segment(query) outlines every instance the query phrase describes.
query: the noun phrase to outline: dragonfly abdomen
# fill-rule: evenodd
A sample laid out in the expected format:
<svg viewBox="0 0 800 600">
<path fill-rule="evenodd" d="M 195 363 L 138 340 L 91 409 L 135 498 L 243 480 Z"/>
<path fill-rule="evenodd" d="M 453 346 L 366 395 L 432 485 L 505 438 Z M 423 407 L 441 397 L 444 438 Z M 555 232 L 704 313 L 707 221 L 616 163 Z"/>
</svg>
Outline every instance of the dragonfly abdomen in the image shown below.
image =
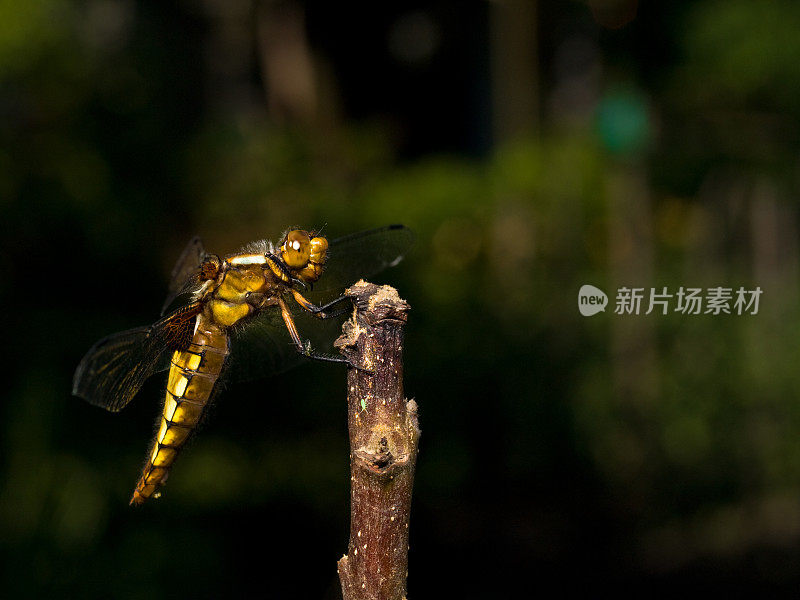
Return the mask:
<svg viewBox="0 0 800 600">
<path fill-rule="evenodd" d="M 142 504 L 153 495 L 166 480 L 171 467 L 181 448 L 201 419 L 228 354 L 228 336 L 216 327 L 207 325 L 201 313 L 197 328 L 187 349 L 177 351 L 173 354 L 160 424 L 145 467 L 131 499 L 131 504 Z"/>
</svg>

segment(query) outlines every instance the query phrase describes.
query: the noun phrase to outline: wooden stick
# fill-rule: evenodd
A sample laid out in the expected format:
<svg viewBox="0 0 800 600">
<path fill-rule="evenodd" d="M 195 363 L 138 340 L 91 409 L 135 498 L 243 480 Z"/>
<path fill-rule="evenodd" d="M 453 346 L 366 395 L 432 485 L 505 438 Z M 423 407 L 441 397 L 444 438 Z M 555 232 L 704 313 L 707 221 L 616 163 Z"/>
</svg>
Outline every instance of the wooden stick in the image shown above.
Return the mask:
<svg viewBox="0 0 800 600">
<path fill-rule="evenodd" d="M 348 551 L 337 564 L 344 600 L 401 600 L 405 598 L 408 563 L 409 516 L 419 435 L 416 402 L 404 399 L 402 349 L 408 305 L 393 288 L 360 281 L 345 292 L 355 301 L 356 309 L 353 318 L 346 323 L 336 345 L 345 356 L 361 369 L 351 367 L 348 372 L 348 422 L 351 450 L 351 525 Z"/>
</svg>

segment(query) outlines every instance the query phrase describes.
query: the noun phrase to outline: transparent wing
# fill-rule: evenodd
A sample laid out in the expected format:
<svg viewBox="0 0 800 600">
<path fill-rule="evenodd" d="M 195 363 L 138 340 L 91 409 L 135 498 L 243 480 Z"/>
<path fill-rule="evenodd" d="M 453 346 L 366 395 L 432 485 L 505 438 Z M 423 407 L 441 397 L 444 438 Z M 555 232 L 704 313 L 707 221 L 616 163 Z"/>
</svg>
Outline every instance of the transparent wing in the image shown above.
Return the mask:
<svg viewBox="0 0 800 600">
<path fill-rule="evenodd" d="M 197 235 L 189 241 L 173 268 L 170 279 L 169 288 L 170 292 L 177 292 L 182 289 L 187 279 L 196 273 L 203 261 L 206 254 L 201 238 Z"/>
<path fill-rule="evenodd" d="M 282 372 L 309 360 L 298 352 L 292 342 L 278 307 L 269 307 L 231 332 L 231 353 L 226 364 L 226 377 L 230 381 L 248 381 L 270 376 Z M 343 315 L 338 318 L 323 320 L 317 319 L 295 305 L 291 307 L 295 323 L 303 340 L 311 343 L 312 348 L 316 353 L 330 354 L 334 352 L 332 343 L 341 333 L 341 325 L 348 315 Z"/>
<path fill-rule="evenodd" d="M 168 368 L 173 351 L 188 344 L 199 305 L 194 305 L 177 311 L 149 327 L 142 327 L 111 335 L 97 342 L 86 354 L 76 369 L 73 380 L 73 394 L 82 398 L 92 404 L 116 413 L 126 406 L 138 392 L 146 380 L 153 374 Z"/>
<path fill-rule="evenodd" d="M 389 267 L 397 265 L 408 252 L 413 244 L 415 236 L 412 230 L 402 225 L 391 225 L 360 232 L 330 241 L 327 261 L 323 274 L 314 286 L 314 291 L 323 291 L 341 288 L 351 285 L 360 279 L 369 277 Z"/>
<path fill-rule="evenodd" d="M 205 258 L 206 252 L 199 236 L 195 236 L 186 246 L 173 268 L 168 288 L 169 292 L 160 313 L 163 316 L 170 305 L 174 302 L 177 297 L 190 292 L 198 285 L 197 277 L 200 266 Z"/>
</svg>

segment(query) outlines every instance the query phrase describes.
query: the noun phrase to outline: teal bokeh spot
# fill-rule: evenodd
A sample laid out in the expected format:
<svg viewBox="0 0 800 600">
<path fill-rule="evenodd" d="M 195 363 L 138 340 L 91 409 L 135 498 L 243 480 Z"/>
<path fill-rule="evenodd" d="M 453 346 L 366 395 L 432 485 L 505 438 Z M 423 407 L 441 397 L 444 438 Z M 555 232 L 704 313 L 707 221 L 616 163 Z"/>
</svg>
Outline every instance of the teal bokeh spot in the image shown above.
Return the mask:
<svg viewBox="0 0 800 600">
<path fill-rule="evenodd" d="M 646 146 L 649 140 L 651 127 L 646 99 L 643 95 L 635 90 L 622 88 L 607 91 L 601 100 L 598 108 L 597 123 L 598 133 L 604 148 L 613 154 L 629 156 L 640 153 Z"/>
</svg>

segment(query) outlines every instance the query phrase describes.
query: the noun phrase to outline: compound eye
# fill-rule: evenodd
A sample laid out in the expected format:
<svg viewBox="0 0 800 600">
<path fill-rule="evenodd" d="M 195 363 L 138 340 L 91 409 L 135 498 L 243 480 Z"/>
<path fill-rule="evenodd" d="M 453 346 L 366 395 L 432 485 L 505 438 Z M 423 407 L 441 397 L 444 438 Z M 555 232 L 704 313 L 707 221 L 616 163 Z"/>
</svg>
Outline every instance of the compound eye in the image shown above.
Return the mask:
<svg viewBox="0 0 800 600">
<path fill-rule="evenodd" d="M 295 269 L 305 267 L 309 261 L 311 248 L 309 235 L 305 231 L 299 230 L 292 230 L 287 236 L 287 238 L 282 247 L 282 258 L 289 267 Z"/>
</svg>

